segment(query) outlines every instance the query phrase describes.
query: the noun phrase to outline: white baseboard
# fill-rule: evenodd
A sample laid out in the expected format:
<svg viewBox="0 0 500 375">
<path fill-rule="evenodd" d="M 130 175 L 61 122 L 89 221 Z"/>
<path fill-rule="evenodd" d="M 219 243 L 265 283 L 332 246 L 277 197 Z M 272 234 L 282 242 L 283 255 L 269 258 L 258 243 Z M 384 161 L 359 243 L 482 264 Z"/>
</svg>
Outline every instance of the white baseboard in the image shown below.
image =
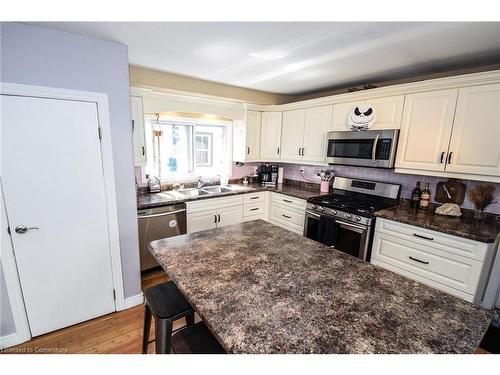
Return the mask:
<svg viewBox="0 0 500 375">
<path fill-rule="evenodd" d="M 143 294 L 141 291 L 141 293 L 124 299 L 124 308 L 126 309 L 142 304 L 144 300 Z"/>
<path fill-rule="evenodd" d="M 22 337 L 22 335 L 16 332 L 11 334 L 3 336 L 0 337 L 0 350 L 14 346 L 20 344 L 29 340 L 29 338 L 26 339 Z"/>
</svg>

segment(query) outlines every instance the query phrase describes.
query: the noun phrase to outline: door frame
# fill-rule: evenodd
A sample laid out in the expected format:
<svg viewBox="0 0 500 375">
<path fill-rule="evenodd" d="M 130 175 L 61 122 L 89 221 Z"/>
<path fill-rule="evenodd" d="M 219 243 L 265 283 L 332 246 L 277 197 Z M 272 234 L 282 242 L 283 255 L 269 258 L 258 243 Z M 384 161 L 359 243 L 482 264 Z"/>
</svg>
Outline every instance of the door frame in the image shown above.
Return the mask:
<svg viewBox="0 0 500 375">
<path fill-rule="evenodd" d="M 101 131 L 101 141 L 100 145 L 104 179 L 104 183 L 110 252 L 113 285 L 115 292 L 115 311 L 126 309 L 125 301 L 119 237 L 119 232 L 113 158 L 111 136 L 111 129 L 109 117 L 108 95 L 103 93 L 19 84 L 0 82 L 0 95 L 7 95 L 78 101 L 96 103 L 98 120 Z M 2 261 L 9 297 L 14 299 L 12 308 L 16 325 L 16 331 L 26 333 L 26 327 L 29 327 L 25 306 L 20 286 L 20 282 L 13 252 L 2 250 Z M 23 301 L 22 306 L 18 306 L 19 301 Z M 27 339 L 31 338 L 30 331 Z"/>
</svg>

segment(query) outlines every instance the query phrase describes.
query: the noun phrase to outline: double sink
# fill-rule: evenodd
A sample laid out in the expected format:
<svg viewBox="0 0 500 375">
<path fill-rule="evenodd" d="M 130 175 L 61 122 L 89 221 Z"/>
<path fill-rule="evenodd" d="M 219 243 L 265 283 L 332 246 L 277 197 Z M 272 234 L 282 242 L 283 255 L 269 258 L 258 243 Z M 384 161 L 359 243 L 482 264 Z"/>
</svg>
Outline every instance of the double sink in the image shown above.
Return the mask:
<svg viewBox="0 0 500 375">
<path fill-rule="evenodd" d="M 239 191 L 245 191 L 250 189 L 248 188 L 239 186 L 231 185 L 227 185 L 223 186 L 219 185 L 217 186 L 210 186 L 199 188 L 183 189 L 177 190 L 173 190 L 166 192 L 156 193 L 159 195 L 171 199 L 178 199 L 193 198 L 203 196 L 210 196 L 229 193 Z"/>
</svg>

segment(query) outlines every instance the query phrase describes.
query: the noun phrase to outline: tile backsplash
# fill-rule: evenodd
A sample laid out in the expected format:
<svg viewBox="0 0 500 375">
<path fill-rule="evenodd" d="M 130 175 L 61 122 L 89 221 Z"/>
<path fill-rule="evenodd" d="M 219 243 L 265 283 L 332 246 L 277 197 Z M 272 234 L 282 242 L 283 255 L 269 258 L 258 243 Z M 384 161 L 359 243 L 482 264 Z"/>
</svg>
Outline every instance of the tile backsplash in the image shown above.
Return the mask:
<svg viewBox="0 0 500 375">
<path fill-rule="evenodd" d="M 447 178 L 418 175 L 400 174 L 388 169 L 368 168 L 336 165 L 327 167 L 321 166 L 303 166 L 305 179 L 300 172 L 300 165 L 296 164 L 284 164 L 276 163 L 284 168 L 284 178 L 299 181 L 310 181 L 319 184 L 319 179 L 316 174 L 322 169 L 333 169 L 336 176 L 364 179 L 401 184 L 402 186 L 401 198 L 409 198 L 413 189 L 419 180 L 423 186 L 425 181 L 430 183 L 431 197 L 433 198 L 436 190 L 436 186 L 439 181 L 447 180 Z M 246 163 L 240 168 L 233 163 L 232 172 L 232 178 L 241 178 L 253 173 L 255 167 L 263 163 Z M 493 184 L 496 188 L 496 202 L 487 207 L 485 211 L 497 214 L 500 214 L 500 184 Z M 468 190 L 480 184 L 485 184 L 485 182 L 466 180 L 460 180 L 466 185 Z M 467 193 L 462 207 L 468 209 L 473 209 L 473 204 L 469 201 Z"/>
</svg>

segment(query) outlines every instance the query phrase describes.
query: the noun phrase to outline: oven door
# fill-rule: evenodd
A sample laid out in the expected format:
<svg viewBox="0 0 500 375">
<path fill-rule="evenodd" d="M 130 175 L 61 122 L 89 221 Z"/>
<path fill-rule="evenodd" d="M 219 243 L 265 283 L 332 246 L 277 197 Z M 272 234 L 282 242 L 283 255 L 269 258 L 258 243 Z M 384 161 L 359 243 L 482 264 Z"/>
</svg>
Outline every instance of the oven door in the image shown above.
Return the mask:
<svg viewBox="0 0 500 375">
<path fill-rule="evenodd" d="M 382 131 L 346 132 L 328 132 L 327 161 L 331 164 L 356 165 L 360 166 L 386 168 L 391 168 L 394 166 L 395 152 L 397 144 L 398 130 L 386 130 Z"/>
<path fill-rule="evenodd" d="M 304 236 L 311 239 L 358 258 L 367 261 L 369 260 L 369 245 L 371 226 L 366 226 L 360 225 L 325 215 L 320 215 L 316 213 L 306 210 L 306 217 L 304 229 Z"/>
</svg>

